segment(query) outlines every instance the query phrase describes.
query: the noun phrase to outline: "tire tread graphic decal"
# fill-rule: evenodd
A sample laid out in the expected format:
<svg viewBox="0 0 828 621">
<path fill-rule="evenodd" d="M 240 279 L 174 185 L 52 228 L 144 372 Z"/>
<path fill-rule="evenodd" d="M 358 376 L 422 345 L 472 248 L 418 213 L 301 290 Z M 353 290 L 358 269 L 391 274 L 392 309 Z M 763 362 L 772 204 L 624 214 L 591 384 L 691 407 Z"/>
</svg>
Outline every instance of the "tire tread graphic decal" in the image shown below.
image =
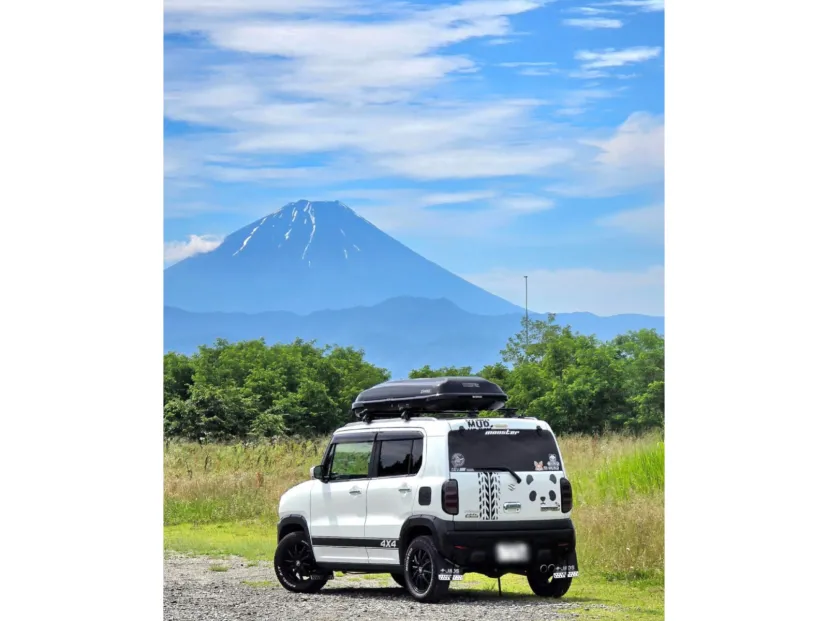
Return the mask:
<svg viewBox="0 0 828 621">
<path fill-rule="evenodd" d="M 499 473 L 491 472 L 478 472 L 478 479 L 479 503 L 482 520 L 498 520 L 499 514 L 499 508 L 501 496 L 500 491 L 500 478 Z"/>
</svg>

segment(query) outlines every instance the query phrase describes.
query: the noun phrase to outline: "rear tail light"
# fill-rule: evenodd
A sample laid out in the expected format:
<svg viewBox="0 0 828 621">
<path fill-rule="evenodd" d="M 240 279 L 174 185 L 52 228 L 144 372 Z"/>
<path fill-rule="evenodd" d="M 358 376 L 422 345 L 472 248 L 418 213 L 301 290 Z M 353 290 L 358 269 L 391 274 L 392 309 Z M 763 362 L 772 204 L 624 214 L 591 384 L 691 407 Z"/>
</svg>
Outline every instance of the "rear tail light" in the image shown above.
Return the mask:
<svg viewBox="0 0 828 621">
<path fill-rule="evenodd" d="M 442 484 L 442 508 L 445 513 L 452 515 L 457 515 L 459 512 L 459 491 L 457 481 L 453 479 L 449 479 Z"/>
<path fill-rule="evenodd" d="M 571 511 L 573 504 L 572 485 L 565 477 L 560 479 L 561 507 L 562 513 L 567 513 Z"/>
</svg>

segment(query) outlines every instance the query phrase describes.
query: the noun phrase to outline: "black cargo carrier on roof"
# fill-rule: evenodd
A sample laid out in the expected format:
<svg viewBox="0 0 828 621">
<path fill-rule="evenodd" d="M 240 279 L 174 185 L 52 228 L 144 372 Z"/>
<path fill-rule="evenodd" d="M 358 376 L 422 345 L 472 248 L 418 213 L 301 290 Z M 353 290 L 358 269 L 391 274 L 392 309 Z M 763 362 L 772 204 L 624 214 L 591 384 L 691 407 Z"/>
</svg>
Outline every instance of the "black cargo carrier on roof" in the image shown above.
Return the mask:
<svg viewBox="0 0 828 621">
<path fill-rule="evenodd" d="M 366 390 L 358 395 L 352 406 L 352 411 L 359 417 L 379 418 L 383 415 L 398 415 L 404 412 L 411 414 L 464 411 L 497 410 L 504 405 L 508 397 L 501 388 L 492 382 L 479 377 L 439 377 L 388 381 Z"/>
</svg>

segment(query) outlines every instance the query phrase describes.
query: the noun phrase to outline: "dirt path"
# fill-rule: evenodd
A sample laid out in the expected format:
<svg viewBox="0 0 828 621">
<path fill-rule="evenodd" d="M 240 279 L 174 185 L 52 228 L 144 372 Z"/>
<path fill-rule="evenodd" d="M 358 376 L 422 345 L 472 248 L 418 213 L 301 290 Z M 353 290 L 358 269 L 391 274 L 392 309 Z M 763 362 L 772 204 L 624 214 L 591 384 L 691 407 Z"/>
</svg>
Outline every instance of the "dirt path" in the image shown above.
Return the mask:
<svg viewBox="0 0 828 621">
<path fill-rule="evenodd" d="M 531 596 L 514 596 L 499 598 L 496 592 L 464 591 L 459 584 L 452 585 L 448 598 L 438 605 L 417 604 L 389 578 L 367 579 L 360 576 L 347 575 L 330 581 L 320 593 L 313 595 L 298 595 L 282 589 L 276 580 L 271 563 L 264 562 L 252 565 L 243 559 L 235 557 L 220 560 L 203 557 L 172 556 L 165 559 L 164 616 L 165 621 L 180 621 L 310 619 L 317 621 L 346 621 L 355 617 L 367 621 L 379 621 L 409 619 L 428 619 L 436 621 L 528 620 L 572 619 L 582 604 L 546 600 Z M 210 568 L 226 568 L 225 572 Z"/>
</svg>

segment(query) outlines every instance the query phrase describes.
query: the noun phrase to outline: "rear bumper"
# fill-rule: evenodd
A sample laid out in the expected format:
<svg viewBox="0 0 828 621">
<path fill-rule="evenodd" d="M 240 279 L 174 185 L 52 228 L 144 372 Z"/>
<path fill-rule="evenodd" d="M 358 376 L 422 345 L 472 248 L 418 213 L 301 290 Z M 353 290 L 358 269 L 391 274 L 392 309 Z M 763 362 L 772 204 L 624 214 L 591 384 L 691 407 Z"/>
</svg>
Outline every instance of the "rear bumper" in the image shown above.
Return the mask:
<svg viewBox="0 0 828 621">
<path fill-rule="evenodd" d="M 443 521 L 437 537 L 439 550 L 449 560 L 464 570 L 488 572 L 503 570 L 522 572 L 535 568 L 546 567 L 550 564 L 556 567 L 566 566 L 577 575 L 575 528 L 570 519 L 516 522 L 455 522 Z M 527 543 L 530 557 L 525 561 L 506 564 L 498 562 L 494 548 L 500 543 Z"/>
</svg>

